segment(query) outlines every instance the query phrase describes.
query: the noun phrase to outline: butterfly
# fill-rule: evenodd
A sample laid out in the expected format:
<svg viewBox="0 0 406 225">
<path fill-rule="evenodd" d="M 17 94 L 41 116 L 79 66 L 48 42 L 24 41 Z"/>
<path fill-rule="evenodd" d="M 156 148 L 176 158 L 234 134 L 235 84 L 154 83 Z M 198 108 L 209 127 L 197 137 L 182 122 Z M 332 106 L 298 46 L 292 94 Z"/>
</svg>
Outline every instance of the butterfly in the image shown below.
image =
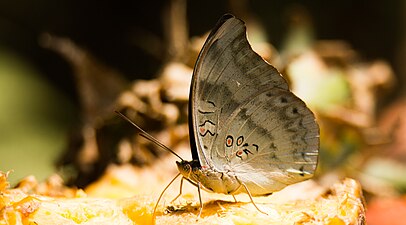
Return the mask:
<svg viewBox="0 0 406 225">
<path fill-rule="evenodd" d="M 198 57 L 193 73 L 190 90 L 189 107 L 189 125 L 190 143 L 193 160 L 189 161 L 184 160 L 171 150 L 162 146 L 182 159 L 176 162 L 179 173 L 162 192 L 158 202 L 168 187 L 178 176 L 182 175 L 181 187 L 184 179 L 198 187 L 200 206 L 199 217 L 203 208 L 200 189 L 212 192 L 225 194 L 233 196 L 240 193 L 246 193 L 256 208 L 262 212 L 254 203 L 252 196 L 266 196 L 280 190 L 289 185 L 311 178 L 317 166 L 319 147 L 319 128 L 314 115 L 302 100 L 289 91 L 288 84 L 278 71 L 253 51 L 246 37 L 246 28 L 244 22 L 230 14 L 225 14 L 218 22 L 209 35 Z M 143 136 L 153 140 L 155 139 L 144 132 Z"/>
</svg>

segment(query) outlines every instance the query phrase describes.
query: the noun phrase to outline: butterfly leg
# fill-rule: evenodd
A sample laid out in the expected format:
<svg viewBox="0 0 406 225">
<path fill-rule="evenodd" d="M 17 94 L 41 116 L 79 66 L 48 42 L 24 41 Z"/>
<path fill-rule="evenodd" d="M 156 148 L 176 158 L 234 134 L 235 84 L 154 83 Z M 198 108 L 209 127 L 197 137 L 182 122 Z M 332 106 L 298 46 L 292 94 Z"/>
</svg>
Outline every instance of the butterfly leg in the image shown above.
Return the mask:
<svg viewBox="0 0 406 225">
<path fill-rule="evenodd" d="M 237 199 L 236 199 L 235 195 L 232 195 L 233 199 L 234 199 L 235 203 L 237 203 Z"/>
<path fill-rule="evenodd" d="M 178 195 L 170 202 L 171 204 L 182 195 L 183 182 L 185 178 L 183 177 L 181 178 L 180 187 L 180 191 Z"/>
<path fill-rule="evenodd" d="M 197 187 L 198 187 L 198 191 L 200 206 L 200 208 L 198 216 L 196 220 L 197 221 L 200 217 L 203 209 L 203 205 L 201 195 L 201 184 L 200 182 L 196 183 L 198 184 Z"/>
<path fill-rule="evenodd" d="M 161 199 L 163 195 L 169 187 L 181 174 L 182 173 L 178 173 L 170 182 L 161 193 L 154 208 L 152 216 L 152 224 L 155 224 L 156 210 L 158 206 L 159 202 Z"/>
<path fill-rule="evenodd" d="M 259 209 L 259 208 L 254 202 L 251 194 L 249 190 L 245 184 L 241 182 L 241 184 L 244 188 L 248 195 L 251 201 L 251 202 L 258 211 L 266 215 L 268 215 L 267 213 Z"/>
</svg>

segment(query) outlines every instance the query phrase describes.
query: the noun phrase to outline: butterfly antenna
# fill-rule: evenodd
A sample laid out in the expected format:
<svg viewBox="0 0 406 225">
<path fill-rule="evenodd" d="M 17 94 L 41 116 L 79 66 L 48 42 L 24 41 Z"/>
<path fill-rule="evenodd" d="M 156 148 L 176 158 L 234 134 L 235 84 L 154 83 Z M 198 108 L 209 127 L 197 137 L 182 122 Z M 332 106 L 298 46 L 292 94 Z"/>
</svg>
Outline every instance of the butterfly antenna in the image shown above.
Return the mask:
<svg viewBox="0 0 406 225">
<path fill-rule="evenodd" d="M 123 114 L 121 112 L 115 111 L 119 116 L 130 123 L 140 131 L 139 135 L 145 138 L 163 149 L 169 151 L 183 161 L 184 161 L 180 156 L 168 147 L 163 144 L 151 135 L 149 134 L 140 127 L 133 122 L 133 121 Z"/>
</svg>

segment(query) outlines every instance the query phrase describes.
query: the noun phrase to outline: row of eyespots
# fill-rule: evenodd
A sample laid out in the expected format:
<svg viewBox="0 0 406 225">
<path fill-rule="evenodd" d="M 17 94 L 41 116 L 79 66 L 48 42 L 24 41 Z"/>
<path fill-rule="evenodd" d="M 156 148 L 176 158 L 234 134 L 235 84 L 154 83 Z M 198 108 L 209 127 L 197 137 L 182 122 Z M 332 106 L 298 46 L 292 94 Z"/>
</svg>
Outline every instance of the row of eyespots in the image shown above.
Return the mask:
<svg viewBox="0 0 406 225">
<path fill-rule="evenodd" d="M 229 135 L 226 138 L 226 145 L 227 147 L 231 147 L 233 145 L 234 141 L 234 140 L 233 136 Z M 244 141 L 244 137 L 243 136 L 239 136 L 237 139 L 237 143 L 236 141 L 237 146 L 241 146 L 242 145 Z"/>
</svg>

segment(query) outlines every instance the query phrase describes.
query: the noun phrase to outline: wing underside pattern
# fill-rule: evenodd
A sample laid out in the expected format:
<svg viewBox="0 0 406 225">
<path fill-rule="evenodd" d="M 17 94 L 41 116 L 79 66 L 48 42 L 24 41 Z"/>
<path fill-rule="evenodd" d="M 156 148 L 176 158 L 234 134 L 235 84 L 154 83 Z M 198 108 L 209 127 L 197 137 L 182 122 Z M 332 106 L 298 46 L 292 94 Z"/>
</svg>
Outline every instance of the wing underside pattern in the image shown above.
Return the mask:
<svg viewBox="0 0 406 225">
<path fill-rule="evenodd" d="M 256 53 L 251 48 L 246 37 L 246 29 L 244 23 L 240 20 L 229 16 L 220 22 L 210 35 L 204 46 L 196 64 L 192 81 L 190 99 L 191 127 L 191 138 L 196 142 L 197 154 L 202 165 L 214 168 L 219 171 L 230 170 L 243 182 L 259 193 L 273 185 L 276 188 L 303 180 L 311 176 L 316 168 L 319 144 L 319 129 L 313 114 L 299 98 L 289 91 L 287 83 L 275 68 L 267 63 Z"/>
</svg>

